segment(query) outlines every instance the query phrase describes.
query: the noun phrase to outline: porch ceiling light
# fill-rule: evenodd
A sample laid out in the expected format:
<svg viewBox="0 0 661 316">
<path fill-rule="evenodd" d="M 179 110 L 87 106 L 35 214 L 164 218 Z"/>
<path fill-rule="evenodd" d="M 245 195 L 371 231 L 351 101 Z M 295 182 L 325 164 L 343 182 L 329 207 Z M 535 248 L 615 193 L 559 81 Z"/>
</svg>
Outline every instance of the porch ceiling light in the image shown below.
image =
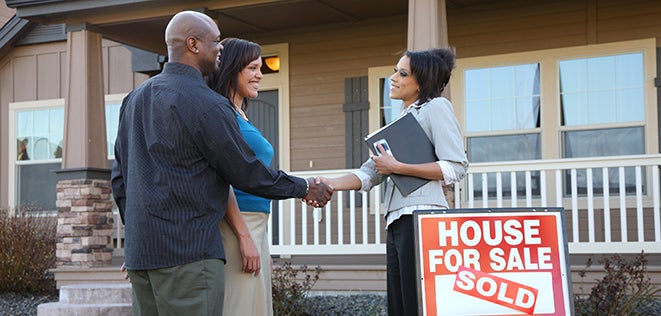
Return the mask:
<svg viewBox="0 0 661 316">
<path fill-rule="evenodd" d="M 263 58 L 266 65 L 270 70 L 275 72 L 279 71 L 280 67 L 280 61 L 279 56 L 273 56 L 269 57 Z"/>
</svg>

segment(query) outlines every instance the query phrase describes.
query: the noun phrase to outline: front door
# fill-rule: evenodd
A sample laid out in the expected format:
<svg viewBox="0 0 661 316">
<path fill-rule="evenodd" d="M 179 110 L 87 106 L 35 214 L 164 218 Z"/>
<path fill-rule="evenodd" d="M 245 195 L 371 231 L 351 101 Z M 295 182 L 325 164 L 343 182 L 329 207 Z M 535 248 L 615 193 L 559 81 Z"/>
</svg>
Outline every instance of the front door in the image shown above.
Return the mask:
<svg viewBox="0 0 661 316">
<path fill-rule="evenodd" d="M 267 90 L 265 91 L 259 91 L 258 97 L 249 101 L 249 106 L 246 114 L 252 123 L 272 145 L 274 149 L 274 156 L 271 162 L 270 167 L 278 170 L 280 165 L 279 158 L 279 119 L 278 115 L 279 99 L 278 90 Z M 271 206 L 272 230 L 272 239 L 274 244 L 278 244 L 278 214 L 279 210 L 277 201 L 272 201 Z"/>
<path fill-rule="evenodd" d="M 274 156 L 270 165 L 273 168 L 279 169 L 279 140 L 278 133 L 279 129 L 278 106 L 278 90 L 268 90 L 266 91 L 259 91 L 258 97 L 250 100 L 248 110 L 246 114 L 252 123 L 264 136 L 271 144 L 274 149 Z"/>
</svg>

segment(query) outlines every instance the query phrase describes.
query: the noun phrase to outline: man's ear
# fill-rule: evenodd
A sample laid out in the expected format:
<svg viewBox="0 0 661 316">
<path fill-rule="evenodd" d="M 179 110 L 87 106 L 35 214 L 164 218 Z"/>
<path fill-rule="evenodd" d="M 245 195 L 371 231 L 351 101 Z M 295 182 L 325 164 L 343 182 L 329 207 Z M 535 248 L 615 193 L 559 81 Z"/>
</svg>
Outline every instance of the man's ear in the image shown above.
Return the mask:
<svg viewBox="0 0 661 316">
<path fill-rule="evenodd" d="M 199 53 L 199 49 L 197 47 L 197 43 L 198 43 L 196 38 L 192 36 L 190 36 L 186 38 L 186 45 L 188 50 L 196 54 Z"/>
</svg>

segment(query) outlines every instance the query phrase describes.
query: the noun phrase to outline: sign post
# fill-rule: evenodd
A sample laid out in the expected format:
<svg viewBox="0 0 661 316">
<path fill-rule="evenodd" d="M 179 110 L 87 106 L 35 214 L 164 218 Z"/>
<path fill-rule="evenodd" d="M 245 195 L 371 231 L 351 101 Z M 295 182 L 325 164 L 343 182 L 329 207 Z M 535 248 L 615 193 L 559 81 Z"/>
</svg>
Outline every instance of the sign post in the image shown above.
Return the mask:
<svg viewBox="0 0 661 316">
<path fill-rule="evenodd" d="M 573 315 L 573 298 L 564 223 L 564 208 L 512 208 L 508 209 L 461 209 L 418 211 L 414 213 L 414 225 L 416 237 L 416 258 L 419 285 L 418 290 L 422 315 Z"/>
</svg>

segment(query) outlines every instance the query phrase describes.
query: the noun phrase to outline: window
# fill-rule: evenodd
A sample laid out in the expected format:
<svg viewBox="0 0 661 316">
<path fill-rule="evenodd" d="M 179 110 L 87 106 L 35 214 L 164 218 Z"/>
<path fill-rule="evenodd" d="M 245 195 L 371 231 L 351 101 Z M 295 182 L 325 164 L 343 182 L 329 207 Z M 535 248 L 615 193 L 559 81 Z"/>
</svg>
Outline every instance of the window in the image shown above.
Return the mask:
<svg viewBox="0 0 661 316">
<path fill-rule="evenodd" d="M 540 136 L 540 64 L 530 63 L 493 67 L 478 68 L 465 70 L 465 120 L 468 157 L 470 162 L 514 161 L 540 159 L 541 155 Z M 496 196 L 496 174 L 488 174 L 489 196 Z M 525 174 L 517 174 L 517 195 L 523 195 L 525 191 Z M 503 180 L 503 196 L 511 196 L 511 179 L 506 176 Z M 533 195 L 539 195 L 539 172 L 533 173 Z M 473 194 L 482 195 L 482 187 L 477 185 Z"/>
<path fill-rule="evenodd" d="M 381 79 L 380 78 L 381 86 L 380 94 L 382 95 L 381 102 L 379 108 L 380 126 L 384 126 L 388 124 L 400 116 L 403 110 L 403 101 L 399 100 L 391 99 L 389 96 L 390 87 L 392 83 L 389 76 Z"/>
<path fill-rule="evenodd" d="M 658 139 L 655 89 L 653 85 L 656 68 L 656 44 L 654 39 L 641 40 L 492 56 L 460 59 L 451 79 L 452 99 L 458 119 L 465 129 L 466 144 L 470 163 L 485 162 L 634 155 L 658 152 Z M 633 170 L 626 170 L 625 185 L 628 193 L 635 189 Z M 586 171 L 577 172 L 579 191 L 586 190 Z M 611 170 L 610 189 L 617 191 L 619 185 L 615 170 Z M 593 184 L 596 194 L 603 188 L 601 177 L 594 177 Z M 495 180 L 489 176 L 489 196 L 495 196 Z M 503 190 L 507 189 L 509 177 L 503 177 Z M 519 185 L 517 191 L 524 187 Z"/>
<path fill-rule="evenodd" d="M 403 101 L 389 98 L 389 94 L 391 82 L 390 77 L 394 72 L 395 64 L 386 66 L 370 68 L 368 70 L 368 84 L 369 102 L 370 106 L 369 111 L 369 132 L 372 132 L 385 125 L 391 122 L 395 119 L 400 116 L 403 110 Z M 381 190 L 379 194 L 382 200 L 385 196 L 385 186 L 381 186 Z M 371 202 L 374 195 L 370 195 L 369 201 Z M 369 192 L 366 194 L 374 194 L 374 192 Z M 375 210 L 371 207 L 370 212 Z"/>
<path fill-rule="evenodd" d="M 636 155 L 645 153 L 644 143 L 645 135 L 644 129 L 645 123 L 644 71 L 643 52 L 630 53 L 586 58 L 560 60 L 559 67 L 561 113 L 563 157 L 568 158 L 603 156 Z M 626 168 L 625 173 L 625 187 L 628 193 L 635 192 L 634 168 Z M 617 192 L 619 185 L 616 168 L 609 169 L 611 194 Z M 586 170 L 578 170 L 577 175 L 579 194 L 586 191 Z M 604 189 L 601 177 L 595 177 L 593 184 L 596 193 Z M 566 174 L 568 182 L 570 173 Z"/>
<path fill-rule="evenodd" d="M 15 103 L 10 104 L 10 130 L 10 137 L 16 144 L 11 151 L 9 174 L 10 183 L 14 183 L 9 189 L 10 205 L 26 209 L 47 210 L 55 210 L 57 175 L 53 171 L 61 169 L 62 148 L 64 135 L 64 99 Z M 114 143 L 118 129 L 119 110 L 123 95 L 106 96 L 106 132 L 109 159 L 114 159 Z"/>
<path fill-rule="evenodd" d="M 399 117 L 403 109 L 403 102 L 400 100 L 390 99 L 389 94 L 391 82 L 389 78 L 393 73 L 394 64 L 390 66 L 376 67 L 368 69 L 368 79 L 369 101 L 370 105 L 369 114 L 369 131 L 374 131 L 383 126 L 391 122 L 398 117 Z"/>
<path fill-rule="evenodd" d="M 63 107 L 54 107 L 52 108 L 40 109 L 21 111 L 16 112 L 16 116 L 17 122 L 16 126 L 17 150 L 17 160 L 21 161 L 32 160 L 47 160 L 57 158 L 61 158 L 62 151 L 64 112 Z"/>
<path fill-rule="evenodd" d="M 17 206 L 20 208 L 42 210 L 55 210 L 55 184 L 58 178 L 52 170 L 59 170 L 61 163 L 63 134 L 64 110 L 62 105 L 56 105 L 22 110 L 14 112 L 16 123 L 13 137 L 16 141 L 15 169 L 17 194 L 16 195 Z"/>
<path fill-rule="evenodd" d="M 635 122 L 642 123 L 644 119 L 644 89 L 643 85 L 644 75 L 643 52 L 566 60 L 560 60 L 559 65 L 559 72 L 562 118 L 562 126 L 573 126 Z"/>
<path fill-rule="evenodd" d="M 105 101 L 106 101 L 105 112 L 106 133 L 107 145 L 107 152 L 109 160 L 114 160 L 114 144 L 116 140 L 118 130 L 119 120 L 119 112 L 124 94 L 120 95 L 116 95 L 106 96 Z"/>
</svg>

